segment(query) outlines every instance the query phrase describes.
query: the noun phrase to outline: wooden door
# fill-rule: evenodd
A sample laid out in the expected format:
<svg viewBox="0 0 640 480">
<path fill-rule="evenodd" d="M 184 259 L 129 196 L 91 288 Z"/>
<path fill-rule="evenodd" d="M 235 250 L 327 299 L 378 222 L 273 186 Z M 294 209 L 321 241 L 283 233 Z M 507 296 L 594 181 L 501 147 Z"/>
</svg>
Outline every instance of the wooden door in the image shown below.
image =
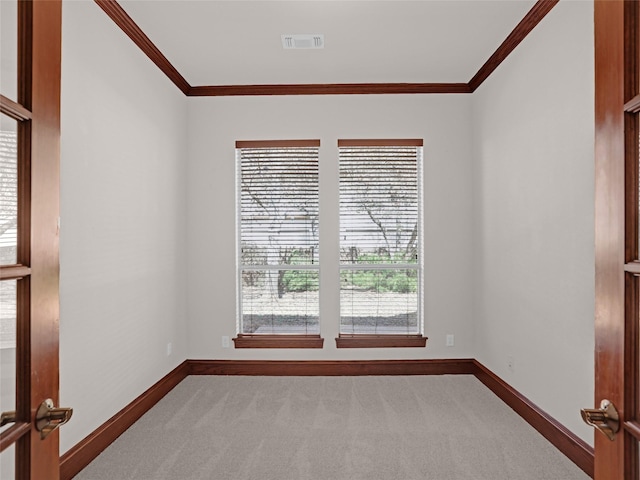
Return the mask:
<svg viewBox="0 0 640 480">
<path fill-rule="evenodd" d="M 602 399 L 608 399 L 617 407 L 621 420 L 620 429 L 612 441 L 599 432 L 595 433 L 595 480 L 637 480 L 640 476 L 638 453 L 640 446 L 640 365 L 639 359 L 640 339 L 640 321 L 639 180 L 639 129 L 640 93 L 638 68 L 640 7 L 638 1 L 596 0 L 595 5 L 595 177 L 596 195 L 595 218 L 596 264 L 595 375 L 595 401 L 598 406 Z"/>
<path fill-rule="evenodd" d="M 58 359 L 59 292 L 58 285 L 59 268 L 58 253 L 59 201 L 61 0 L 20 0 L 14 3 L 15 39 L 3 38 L 3 42 L 14 42 L 17 47 L 16 82 L 6 80 L 1 86 L 2 168 L 0 178 L 2 182 L 0 224 L 0 286 L 2 290 L 0 345 L 3 397 L 3 409 L 13 403 L 15 411 L 0 433 L 0 461 L 5 475 L 20 479 L 59 480 L 59 438 L 57 429 L 43 439 L 35 421 L 37 411 L 43 401 L 50 398 L 57 407 L 59 374 Z M 3 14 L 11 10 L 9 1 L 2 0 Z M 13 91 L 3 91 L 7 85 L 15 85 Z M 11 344 L 15 353 L 5 356 Z"/>
</svg>

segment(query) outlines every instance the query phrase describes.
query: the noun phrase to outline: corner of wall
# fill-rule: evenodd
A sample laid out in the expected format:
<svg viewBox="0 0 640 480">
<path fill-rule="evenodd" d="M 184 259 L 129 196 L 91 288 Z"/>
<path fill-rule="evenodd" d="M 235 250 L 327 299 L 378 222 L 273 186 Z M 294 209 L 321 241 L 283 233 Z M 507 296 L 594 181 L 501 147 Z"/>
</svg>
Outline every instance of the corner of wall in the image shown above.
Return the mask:
<svg viewBox="0 0 640 480">
<path fill-rule="evenodd" d="M 594 309 L 593 182 L 593 2 L 560 2 L 473 95 L 474 161 L 474 303 L 477 359 L 585 440 L 592 442 L 592 432 L 582 424 L 577 413 L 582 406 L 592 402 L 593 388 Z"/>
<path fill-rule="evenodd" d="M 61 211 L 62 223 L 60 247 L 60 402 L 74 407 L 74 419 L 61 433 L 62 453 L 93 431 L 96 427 L 187 358 L 186 315 L 186 263 L 184 257 L 186 237 L 186 176 L 184 161 L 186 147 L 187 99 L 93 2 L 65 2 L 63 6 L 63 37 L 61 129 Z"/>
</svg>

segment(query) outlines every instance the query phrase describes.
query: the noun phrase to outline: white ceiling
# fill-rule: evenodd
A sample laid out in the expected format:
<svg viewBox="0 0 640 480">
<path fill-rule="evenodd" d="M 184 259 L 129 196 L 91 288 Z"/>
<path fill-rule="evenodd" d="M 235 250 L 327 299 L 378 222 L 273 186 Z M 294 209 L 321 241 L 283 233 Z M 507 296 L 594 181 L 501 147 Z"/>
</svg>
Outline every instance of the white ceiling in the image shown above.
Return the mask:
<svg viewBox="0 0 640 480">
<path fill-rule="evenodd" d="M 322 83 L 467 83 L 532 7 L 536 0 L 405 0 L 373 1 L 369 0 L 271 1 L 166 0 L 161 1 L 120 0 L 120 4 L 191 85 L 305 84 Z M 325 34 L 325 48 L 321 50 L 283 50 L 281 43 L 281 34 Z"/>
</svg>

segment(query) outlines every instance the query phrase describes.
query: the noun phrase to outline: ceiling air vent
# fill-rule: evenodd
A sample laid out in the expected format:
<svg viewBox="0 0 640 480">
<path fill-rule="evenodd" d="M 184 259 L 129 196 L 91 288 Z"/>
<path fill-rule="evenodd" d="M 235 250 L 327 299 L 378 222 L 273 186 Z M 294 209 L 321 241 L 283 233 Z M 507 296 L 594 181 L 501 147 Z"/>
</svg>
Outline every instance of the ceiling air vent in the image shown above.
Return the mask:
<svg viewBox="0 0 640 480">
<path fill-rule="evenodd" d="M 324 48 L 324 34 L 297 34 L 295 35 L 281 35 L 283 49 L 320 49 Z"/>
</svg>

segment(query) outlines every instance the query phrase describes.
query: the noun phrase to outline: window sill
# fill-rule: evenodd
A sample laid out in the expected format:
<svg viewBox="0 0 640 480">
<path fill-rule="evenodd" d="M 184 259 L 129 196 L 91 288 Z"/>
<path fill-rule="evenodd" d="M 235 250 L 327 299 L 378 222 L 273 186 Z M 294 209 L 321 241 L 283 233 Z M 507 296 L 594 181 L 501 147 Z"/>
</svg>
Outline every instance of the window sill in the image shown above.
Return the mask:
<svg viewBox="0 0 640 480">
<path fill-rule="evenodd" d="M 340 334 L 336 341 L 337 348 L 374 348 L 417 347 L 426 347 L 427 337 L 420 335 L 382 335 L 360 334 Z"/>
<path fill-rule="evenodd" d="M 285 334 L 278 335 L 264 334 L 240 334 L 233 339 L 235 348 L 323 348 L 324 339 L 317 335 L 307 335 Z"/>
</svg>

